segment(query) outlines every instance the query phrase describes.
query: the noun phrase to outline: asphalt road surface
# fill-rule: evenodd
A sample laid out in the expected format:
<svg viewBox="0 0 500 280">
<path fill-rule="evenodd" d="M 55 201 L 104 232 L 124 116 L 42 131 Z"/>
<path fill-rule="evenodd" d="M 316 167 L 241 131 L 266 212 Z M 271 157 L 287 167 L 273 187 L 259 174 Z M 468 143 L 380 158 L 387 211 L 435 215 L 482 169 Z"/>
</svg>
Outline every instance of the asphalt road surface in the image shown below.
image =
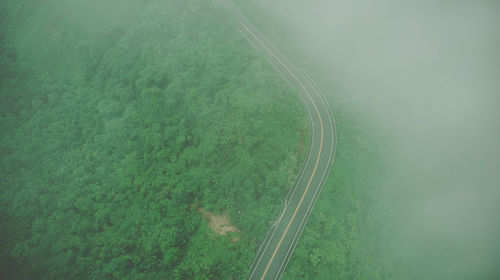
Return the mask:
<svg viewBox="0 0 500 280">
<path fill-rule="evenodd" d="M 308 218 L 332 167 L 335 151 L 336 140 L 335 123 L 330 108 L 319 89 L 308 75 L 293 64 L 247 19 L 243 13 L 231 0 L 226 0 L 227 3 L 240 25 L 239 27 L 244 35 L 258 48 L 264 50 L 269 60 L 274 66 L 290 84 L 299 90 L 303 104 L 309 118 L 311 130 L 311 139 L 309 153 L 298 177 L 286 198 L 284 209 L 281 215 L 271 228 L 266 237 L 259 247 L 258 252 L 249 272 L 249 279 L 279 279 L 283 272 L 296 246 Z"/>
</svg>

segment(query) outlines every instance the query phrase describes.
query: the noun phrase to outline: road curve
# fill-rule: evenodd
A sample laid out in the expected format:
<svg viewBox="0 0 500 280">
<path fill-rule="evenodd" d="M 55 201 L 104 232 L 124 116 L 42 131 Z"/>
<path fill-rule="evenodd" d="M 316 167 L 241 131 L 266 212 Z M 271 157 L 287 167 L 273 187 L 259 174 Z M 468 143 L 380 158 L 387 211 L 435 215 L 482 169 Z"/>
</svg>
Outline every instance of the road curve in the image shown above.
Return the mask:
<svg viewBox="0 0 500 280">
<path fill-rule="evenodd" d="M 225 0 L 235 17 L 243 34 L 260 49 L 264 50 L 269 60 L 290 84 L 299 90 L 301 99 L 310 122 L 311 132 L 311 140 L 309 148 L 309 153 L 299 174 L 285 201 L 285 206 L 283 212 L 279 218 L 273 225 L 259 248 L 255 259 L 251 267 L 248 279 L 279 279 L 283 272 L 293 252 L 307 220 L 326 180 L 331 169 L 335 155 L 336 137 L 335 123 L 329 106 L 319 89 L 308 75 L 297 67 L 282 54 L 245 16 L 243 12 L 230 0 Z"/>
</svg>

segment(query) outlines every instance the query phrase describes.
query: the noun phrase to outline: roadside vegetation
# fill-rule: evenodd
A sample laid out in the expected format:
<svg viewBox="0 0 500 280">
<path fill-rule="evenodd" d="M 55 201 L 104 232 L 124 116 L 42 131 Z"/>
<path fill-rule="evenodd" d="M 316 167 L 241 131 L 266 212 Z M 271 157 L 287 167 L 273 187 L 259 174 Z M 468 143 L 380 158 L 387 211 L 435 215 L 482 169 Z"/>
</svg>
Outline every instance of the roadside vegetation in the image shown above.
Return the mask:
<svg viewBox="0 0 500 280">
<path fill-rule="evenodd" d="M 295 178 L 306 150 L 308 130 L 307 121 L 298 96 L 236 30 L 222 8 L 208 1 L 197 0 L 183 1 L 164 0 L 136 1 L 3 1 L 1 5 L 0 56 L 0 242 L 0 279 L 242 279 L 246 277 L 258 243 L 264 236 L 273 218 L 279 215 L 282 200 Z M 222 235 L 212 231 L 207 217 L 228 217 L 235 228 Z M 311 223 L 316 228 L 316 210 Z M 299 261 L 303 258 L 303 249 L 299 248 Z M 305 240 L 309 240 L 311 231 L 307 230 Z"/>
</svg>

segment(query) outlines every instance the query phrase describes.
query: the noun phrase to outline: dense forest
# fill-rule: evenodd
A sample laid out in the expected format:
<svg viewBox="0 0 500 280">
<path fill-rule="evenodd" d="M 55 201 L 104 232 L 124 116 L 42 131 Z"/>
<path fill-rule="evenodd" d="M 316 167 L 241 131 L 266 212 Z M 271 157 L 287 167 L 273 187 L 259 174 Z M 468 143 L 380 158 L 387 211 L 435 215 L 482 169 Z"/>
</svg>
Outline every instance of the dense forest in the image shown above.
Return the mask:
<svg viewBox="0 0 500 280">
<path fill-rule="evenodd" d="M 298 95 L 280 77 L 257 51 L 240 35 L 224 9 L 210 1 L 197 0 L 87 1 L 1 1 L 0 60 L 0 222 L 0 279 L 245 279 L 259 242 L 280 210 L 282 199 L 294 180 L 307 147 L 308 126 Z M 212 232 L 201 211 L 228 215 L 238 231 L 221 235 Z"/>
</svg>

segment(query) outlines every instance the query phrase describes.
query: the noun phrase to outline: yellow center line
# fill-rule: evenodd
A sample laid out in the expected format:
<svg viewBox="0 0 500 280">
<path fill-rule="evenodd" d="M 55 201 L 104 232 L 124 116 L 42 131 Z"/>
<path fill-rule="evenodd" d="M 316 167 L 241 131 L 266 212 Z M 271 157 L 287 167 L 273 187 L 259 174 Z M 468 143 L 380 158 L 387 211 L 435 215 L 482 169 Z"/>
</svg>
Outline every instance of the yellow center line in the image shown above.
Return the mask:
<svg viewBox="0 0 500 280">
<path fill-rule="evenodd" d="M 246 30 L 247 32 L 251 34 L 270 55 L 274 57 L 274 58 L 297 82 L 308 96 L 312 103 L 314 107 L 318 117 L 320 121 L 321 128 L 321 132 L 320 145 L 316 162 L 312 173 L 305 190 L 295 210 L 272 255 L 261 278 L 263 280 L 267 273 L 273 260 L 291 225 L 307 193 L 318 166 L 323 144 L 323 122 L 321 116 L 317 107 L 309 92 L 303 84 L 291 70 L 270 50 L 254 33 L 250 30 L 246 24 L 239 20 L 242 25 Z"/>
</svg>

